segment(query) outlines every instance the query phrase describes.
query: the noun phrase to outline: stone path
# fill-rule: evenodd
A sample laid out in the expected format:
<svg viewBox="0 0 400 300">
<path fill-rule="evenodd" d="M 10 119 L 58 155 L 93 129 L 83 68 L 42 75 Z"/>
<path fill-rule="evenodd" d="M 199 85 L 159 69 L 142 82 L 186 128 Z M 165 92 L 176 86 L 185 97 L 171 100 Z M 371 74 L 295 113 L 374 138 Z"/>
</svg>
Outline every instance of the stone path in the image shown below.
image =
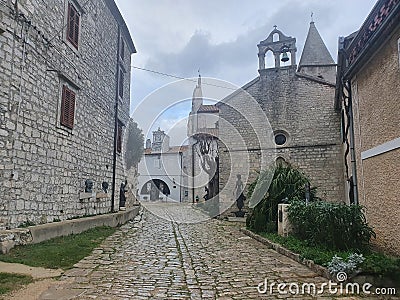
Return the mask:
<svg viewBox="0 0 400 300">
<path fill-rule="evenodd" d="M 258 284 L 265 281 L 303 284 L 304 282 L 319 284 L 326 283 L 327 279 L 318 276 L 307 268 L 288 258 L 281 255 L 239 232 L 238 227 L 230 223 L 213 220 L 192 224 L 181 223 L 191 220 L 201 220 L 205 218 L 201 212 L 188 206 L 165 204 L 154 204 L 151 208 L 152 213 L 146 210 L 138 219 L 125 225 L 113 235 L 105 240 L 100 248 L 96 249 L 92 254 L 81 261 L 72 269 L 66 272 L 59 282 L 41 295 L 41 300 L 58 299 L 230 299 L 315 299 L 308 295 L 278 294 L 275 287 L 275 294 L 260 294 L 257 289 Z M 167 219 L 160 218 L 155 215 L 164 215 Z M 331 296 L 323 299 L 335 299 Z M 358 299 L 353 296 L 346 299 Z"/>
</svg>

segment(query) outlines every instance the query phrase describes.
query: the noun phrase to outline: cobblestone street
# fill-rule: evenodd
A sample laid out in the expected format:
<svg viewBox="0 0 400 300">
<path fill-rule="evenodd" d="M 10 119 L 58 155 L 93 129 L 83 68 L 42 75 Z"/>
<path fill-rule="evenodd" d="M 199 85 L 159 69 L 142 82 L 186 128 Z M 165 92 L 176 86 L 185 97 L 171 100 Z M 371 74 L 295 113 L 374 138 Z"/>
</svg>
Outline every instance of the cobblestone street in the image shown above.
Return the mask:
<svg viewBox="0 0 400 300">
<path fill-rule="evenodd" d="M 302 283 L 309 282 L 320 284 L 328 280 L 318 276 L 307 268 L 288 258 L 283 256 L 239 232 L 239 227 L 231 223 L 214 220 L 191 224 L 180 223 L 190 220 L 203 219 L 204 215 L 199 211 L 190 207 L 163 203 L 152 205 L 151 210 L 154 214 L 145 209 L 140 217 L 125 225 L 113 235 L 106 239 L 101 246 L 88 257 L 79 262 L 74 268 L 66 272 L 59 282 L 41 295 L 41 299 L 261 299 L 289 298 L 294 299 L 312 299 L 306 295 L 260 295 L 257 290 L 257 285 L 266 279 L 270 282 Z M 163 214 L 166 219 L 155 216 Z"/>
</svg>

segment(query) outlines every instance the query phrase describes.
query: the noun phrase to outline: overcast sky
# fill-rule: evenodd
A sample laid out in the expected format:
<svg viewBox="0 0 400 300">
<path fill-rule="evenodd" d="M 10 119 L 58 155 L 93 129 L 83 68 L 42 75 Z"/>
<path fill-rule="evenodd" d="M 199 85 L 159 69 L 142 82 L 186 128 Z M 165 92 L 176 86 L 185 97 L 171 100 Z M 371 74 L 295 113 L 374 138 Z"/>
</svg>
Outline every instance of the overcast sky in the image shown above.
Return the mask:
<svg viewBox="0 0 400 300">
<path fill-rule="evenodd" d="M 377 0 L 248 0 L 205 0 L 201 1 L 183 0 L 115 0 L 127 24 L 138 52 L 132 56 L 132 65 L 182 77 L 196 77 L 200 68 L 201 75 L 231 82 L 239 87 L 258 76 L 257 44 L 268 36 L 274 25 L 285 34 L 297 38 L 297 61 L 299 61 L 311 18 L 311 11 L 317 28 L 336 62 L 338 37 L 347 35 L 358 30 Z M 149 94 L 175 79 L 132 68 L 131 107 L 132 111 Z M 157 124 L 164 127 L 176 122 L 186 114 L 185 108 L 190 109 L 188 102 L 186 106 L 182 104 L 174 113 L 166 113 Z M 139 125 L 150 116 L 142 115 L 136 116 Z M 191 98 L 191 91 L 186 97 Z"/>
</svg>

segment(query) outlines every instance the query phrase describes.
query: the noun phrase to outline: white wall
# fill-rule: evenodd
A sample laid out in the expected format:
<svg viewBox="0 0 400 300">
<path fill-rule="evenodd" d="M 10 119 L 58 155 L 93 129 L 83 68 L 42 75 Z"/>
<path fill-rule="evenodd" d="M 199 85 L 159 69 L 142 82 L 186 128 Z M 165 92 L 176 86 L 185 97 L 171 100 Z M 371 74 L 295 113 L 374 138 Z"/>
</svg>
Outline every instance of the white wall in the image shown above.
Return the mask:
<svg viewBox="0 0 400 300">
<path fill-rule="evenodd" d="M 144 185 L 149 181 L 158 179 L 163 181 L 169 187 L 170 193 L 167 200 L 180 202 L 186 200 L 185 193 L 187 183 L 187 179 L 181 167 L 181 156 L 184 165 L 186 160 L 186 153 L 181 154 L 177 153 L 161 153 L 157 154 L 146 154 L 139 164 L 139 170 L 138 182 L 139 196 L 140 200 L 150 200 L 150 194 L 145 195 L 141 193 Z M 160 193 L 160 197 L 166 200 L 166 197 Z"/>
</svg>

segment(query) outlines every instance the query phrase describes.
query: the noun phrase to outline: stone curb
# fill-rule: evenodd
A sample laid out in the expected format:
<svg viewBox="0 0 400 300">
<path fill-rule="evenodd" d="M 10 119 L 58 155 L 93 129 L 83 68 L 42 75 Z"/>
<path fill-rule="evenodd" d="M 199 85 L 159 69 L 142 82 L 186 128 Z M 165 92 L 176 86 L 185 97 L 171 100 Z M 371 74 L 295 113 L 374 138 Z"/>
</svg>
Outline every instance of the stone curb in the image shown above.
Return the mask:
<svg viewBox="0 0 400 300">
<path fill-rule="evenodd" d="M 276 243 L 274 243 L 267 239 L 250 231 L 245 228 L 240 228 L 240 231 L 250 237 L 260 242 L 265 245 L 269 248 L 274 250 L 279 253 L 294 260 L 299 263 L 306 266 L 313 271 L 319 275 L 328 279 L 332 279 L 328 269 L 320 265 L 316 264 L 312 260 L 306 259 L 301 258 L 299 254 L 293 252 Z"/>
<path fill-rule="evenodd" d="M 34 244 L 57 237 L 80 233 L 92 228 L 102 226 L 116 227 L 124 224 L 138 215 L 140 206 L 135 206 L 124 211 L 113 213 L 65 221 L 60 222 L 56 222 L 32 226 L 22 229 L 16 229 L 0 231 L 0 253 L 7 253 L 14 247 L 18 245 Z"/>
</svg>

